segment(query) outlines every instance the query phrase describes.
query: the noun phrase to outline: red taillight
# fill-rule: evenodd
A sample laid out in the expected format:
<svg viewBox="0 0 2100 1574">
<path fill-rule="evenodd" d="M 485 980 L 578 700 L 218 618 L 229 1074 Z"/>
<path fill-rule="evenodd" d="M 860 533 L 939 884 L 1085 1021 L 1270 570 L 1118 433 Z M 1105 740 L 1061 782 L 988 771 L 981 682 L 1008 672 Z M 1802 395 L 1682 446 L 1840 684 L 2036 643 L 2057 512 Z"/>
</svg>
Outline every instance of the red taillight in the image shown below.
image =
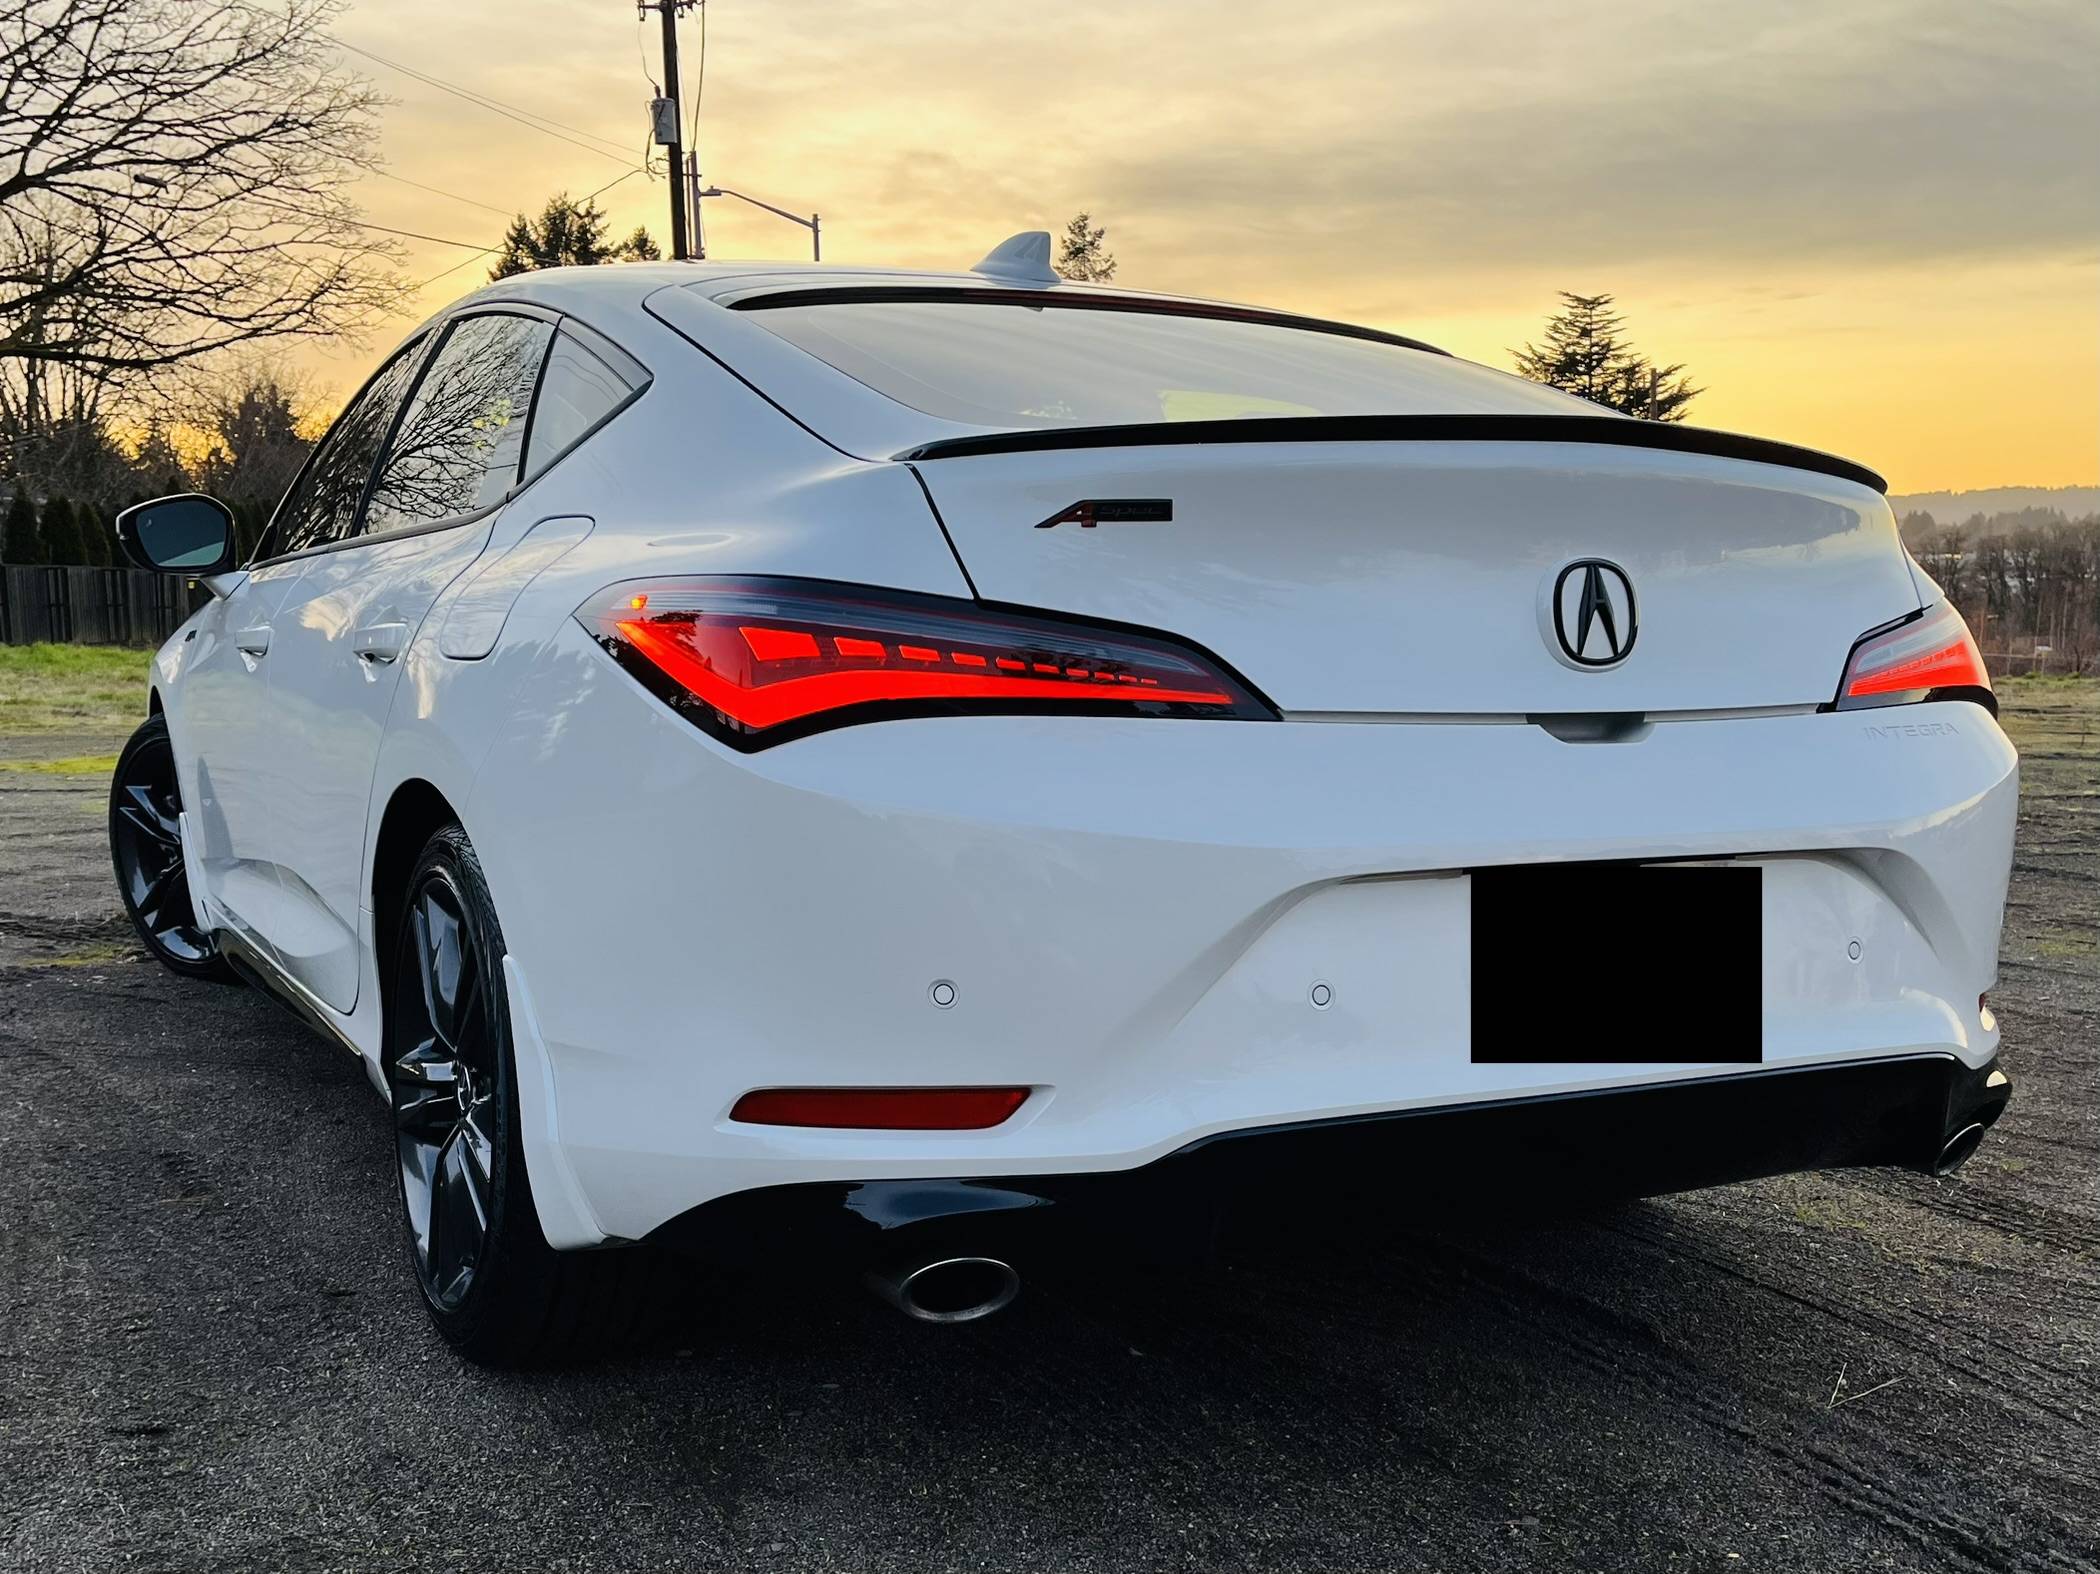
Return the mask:
<svg viewBox="0 0 2100 1574">
<path fill-rule="evenodd" d="M 1964 621 L 1951 604 L 1944 601 L 1911 620 L 1863 638 L 1854 646 L 1840 685 L 1836 706 L 1840 710 L 1897 704 L 1936 698 L 1971 699 L 1997 710 L 1987 667 Z"/>
<path fill-rule="evenodd" d="M 730 1119 L 743 1123 L 842 1129 L 899 1130 L 973 1130 L 990 1128 L 1007 1120 L 1029 1096 L 1027 1088 L 777 1088 L 747 1092 L 733 1106 Z"/>
<path fill-rule="evenodd" d="M 630 671 L 717 736 L 749 749 L 843 722 L 952 711 L 1055 710 L 1268 719 L 1275 714 L 1212 661 L 1168 638 L 1096 628 L 1040 616 L 987 611 L 969 602 L 800 581 L 702 578 L 615 586 L 583 607 L 578 617 Z"/>
</svg>

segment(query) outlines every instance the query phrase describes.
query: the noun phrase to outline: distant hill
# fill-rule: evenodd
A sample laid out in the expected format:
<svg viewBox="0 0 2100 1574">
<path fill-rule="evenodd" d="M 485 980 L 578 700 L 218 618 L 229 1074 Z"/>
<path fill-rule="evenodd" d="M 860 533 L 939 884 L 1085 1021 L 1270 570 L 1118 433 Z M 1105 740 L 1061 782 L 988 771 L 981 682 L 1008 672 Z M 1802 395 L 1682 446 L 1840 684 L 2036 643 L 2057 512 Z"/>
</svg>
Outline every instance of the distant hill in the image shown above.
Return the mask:
<svg viewBox="0 0 2100 1574">
<path fill-rule="evenodd" d="M 2100 486 L 2008 487 L 1959 491 L 1945 491 L 1893 496 L 1889 500 L 1898 519 L 1912 512 L 1930 513 L 1940 525 L 1962 523 L 1977 514 L 1990 515 L 2015 513 L 2028 509 L 2050 509 L 2070 520 L 2100 513 Z"/>
</svg>

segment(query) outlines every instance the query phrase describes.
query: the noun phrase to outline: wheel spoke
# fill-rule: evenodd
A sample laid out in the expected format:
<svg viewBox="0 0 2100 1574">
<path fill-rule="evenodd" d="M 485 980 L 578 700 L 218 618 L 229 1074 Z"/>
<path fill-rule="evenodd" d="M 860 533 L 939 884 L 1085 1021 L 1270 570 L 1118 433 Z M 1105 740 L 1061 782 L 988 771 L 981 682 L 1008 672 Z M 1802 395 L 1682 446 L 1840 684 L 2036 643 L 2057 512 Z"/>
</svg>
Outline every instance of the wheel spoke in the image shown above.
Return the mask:
<svg viewBox="0 0 2100 1574">
<path fill-rule="evenodd" d="M 177 864 L 170 862 L 151 874 L 141 867 L 140 873 L 145 881 L 135 900 L 141 919 L 149 931 L 158 932 L 168 927 L 163 921 L 163 903 L 173 882 Z"/>
<path fill-rule="evenodd" d="M 493 1100 L 487 1096 L 477 1098 L 460 1126 L 460 1139 L 480 1183 L 485 1186 L 493 1181 L 494 1147 L 487 1129 Z"/>
<path fill-rule="evenodd" d="M 152 799 L 149 787 L 128 783 L 124 792 L 133 801 L 121 805 L 118 811 L 125 821 L 153 842 L 171 848 L 180 845 L 176 817 L 165 813 Z"/>
<path fill-rule="evenodd" d="M 398 1127 L 414 1140 L 432 1143 L 440 1142 L 457 1122 L 458 1112 L 456 1102 L 449 1093 L 427 1090 L 413 1093 L 404 1093 L 397 1101 L 395 1112 Z"/>
<path fill-rule="evenodd" d="M 432 1210 L 431 1281 L 442 1297 L 450 1299 L 463 1294 L 476 1266 L 489 1221 L 483 1185 L 467 1155 L 467 1145 L 457 1134 L 438 1152 Z"/>
<path fill-rule="evenodd" d="M 404 1199 L 418 1259 L 428 1268 L 430 1259 L 433 1212 L 433 1172 L 437 1149 L 433 1146 L 404 1140 L 400 1145 L 400 1154 Z"/>
<path fill-rule="evenodd" d="M 441 1042 L 456 1052 L 462 1048 L 460 1008 L 471 970 L 462 923 L 441 895 L 443 888 L 434 884 L 426 890 L 422 904 L 423 930 L 427 940 L 425 950 L 426 997 L 431 1007 L 431 1020 Z"/>
<path fill-rule="evenodd" d="M 120 886 L 139 935 L 153 954 L 184 971 L 211 962 L 215 945 L 200 927 L 180 834 L 181 801 L 172 752 L 164 741 L 149 741 L 131 751 L 111 799 L 110 835 Z"/>
<path fill-rule="evenodd" d="M 424 904 L 419 901 L 411 911 L 412 940 L 425 1021 L 436 1032 L 438 1017 L 431 933 Z"/>
<path fill-rule="evenodd" d="M 172 864 L 162 906 L 163 916 L 174 920 L 166 927 L 183 931 L 186 936 L 196 931 L 196 915 L 190 889 L 186 862 L 178 855 Z"/>
<path fill-rule="evenodd" d="M 443 869 L 433 869 L 413 888 L 396 950 L 393 976 L 399 981 L 388 1031 L 388 1067 L 408 1221 L 426 1293 L 439 1308 L 457 1307 L 470 1293 L 488 1238 L 497 1191 L 497 1045 L 490 980 L 483 978 L 472 912 Z"/>
<path fill-rule="evenodd" d="M 156 815 L 132 805 L 123 805 L 118 812 L 125 822 L 152 844 L 164 847 L 173 846 L 175 839 L 169 835 L 162 823 Z"/>
</svg>

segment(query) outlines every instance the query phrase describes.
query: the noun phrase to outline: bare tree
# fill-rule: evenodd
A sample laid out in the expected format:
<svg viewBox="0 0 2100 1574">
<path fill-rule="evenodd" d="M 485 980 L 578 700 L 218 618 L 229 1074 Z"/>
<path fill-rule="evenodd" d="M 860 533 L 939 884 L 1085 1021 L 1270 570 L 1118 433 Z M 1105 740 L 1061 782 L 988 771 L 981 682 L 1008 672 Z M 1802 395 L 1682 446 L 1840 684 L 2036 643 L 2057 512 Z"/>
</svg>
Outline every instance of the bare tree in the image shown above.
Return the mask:
<svg viewBox="0 0 2100 1574">
<path fill-rule="evenodd" d="M 39 405 L 33 385 L 60 366 L 111 379 L 150 372 L 241 344 L 354 332 L 393 300 L 389 244 L 361 227 L 347 187 L 373 163 L 374 94 L 334 66 L 324 39 L 341 0 L 0 0 L 0 358 L 23 406 Z"/>
</svg>

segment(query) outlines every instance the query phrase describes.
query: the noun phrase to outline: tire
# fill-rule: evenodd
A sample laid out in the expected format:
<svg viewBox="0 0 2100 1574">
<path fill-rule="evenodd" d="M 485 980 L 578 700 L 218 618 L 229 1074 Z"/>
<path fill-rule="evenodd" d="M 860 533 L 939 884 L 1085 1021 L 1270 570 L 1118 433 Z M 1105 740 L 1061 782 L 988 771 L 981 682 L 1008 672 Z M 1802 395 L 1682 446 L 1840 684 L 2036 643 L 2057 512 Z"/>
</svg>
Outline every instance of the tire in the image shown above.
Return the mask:
<svg viewBox="0 0 2100 1574">
<path fill-rule="evenodd" d="M 179 832 L 180 784 L 165 718 L 155 714 L 136 730 L 119 756 L 112 780 L 108 813 L 111 854 L 119 892 L 135 932 L 148 953 L 172 971 L 185 977 L 232 983 L 238 979 L 197 921 Z"/>
<path fill-rule="evenodd" d="M 588 1253 L 558 1253 L 547 1245 L 538 1220 L 523 1150 L 508 1004 L 502 970 L 505 947 L 492 899 L 472 845 L 456 824 L 432 835 L 414 866 L 394 935 L 385 1035 L 385 1067 L 394 1115 L 405 1241 L 426 1308 L 439 1333 L 469 1361 L 490 1366 L 531 1366 L 622 1346 L 637 1332 L 653 1286 L 654 1253 L 635 1246 Z"/>
</svg>

